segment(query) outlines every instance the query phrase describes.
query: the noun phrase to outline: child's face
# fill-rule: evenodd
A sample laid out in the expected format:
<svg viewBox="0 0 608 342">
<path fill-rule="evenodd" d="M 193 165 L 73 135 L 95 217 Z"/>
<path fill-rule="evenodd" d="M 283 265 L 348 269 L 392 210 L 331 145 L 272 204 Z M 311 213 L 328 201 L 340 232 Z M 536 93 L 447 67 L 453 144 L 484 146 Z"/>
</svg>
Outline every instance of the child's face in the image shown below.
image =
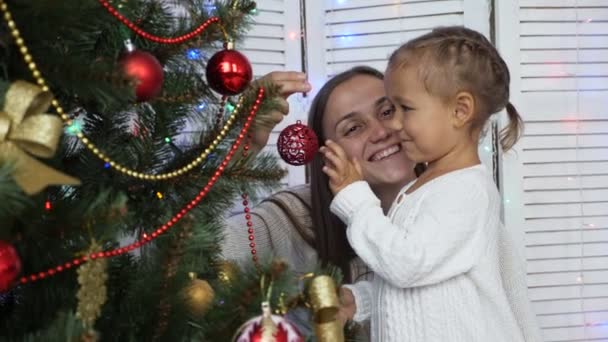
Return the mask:
<svg viewBox="0 0 608 342">
<path fill-rule="evenodd" d="M 429 93 L 420 79 L 415 68 L 407 67 L 394 68 L 389 67 L 385 75 L 385 88 L 388 97 L 395 107 L 396 114 L 403 122 L 402 138 L 405 151 L 408 157 L 415 162 L 432 162 L 448 154 L 454 146 L 456 136 L 449 117 L 453 109 L 445 103 L 440 98 Z"/>
</svg>

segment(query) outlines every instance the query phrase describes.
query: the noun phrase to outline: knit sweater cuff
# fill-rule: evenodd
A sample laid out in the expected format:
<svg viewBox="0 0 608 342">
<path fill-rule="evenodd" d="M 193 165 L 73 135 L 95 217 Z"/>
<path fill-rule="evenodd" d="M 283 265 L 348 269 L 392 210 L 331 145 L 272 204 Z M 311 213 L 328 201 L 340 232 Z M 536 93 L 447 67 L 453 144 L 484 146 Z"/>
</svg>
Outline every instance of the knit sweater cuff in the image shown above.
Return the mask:
<svg viewBox="0 0 608 342">
<path fill-rule="evenodd" d="M 345 285 L 341 286 L 352 291 L 355 300 L 356 310 L 353 320 L 358 323 L 362 322 L 369 319 L 371 315 L 372 300 L 371 295 L 371 283 L 368 281 L 361 281 L 354 284 Z"/>
<path fill-rule="evenodd" d="M 380 206 L 380 201 L 373 192 L 367 182 L 363 181 L 357 181 L 347 186 L 336 194 L 330 205 L 330 211 L 340 218 L 345 224 L 350 225 L 352 219 L 357 210 L 365 205 L 367 206 L 372 205 L 376 205 Z"/>
</svg>

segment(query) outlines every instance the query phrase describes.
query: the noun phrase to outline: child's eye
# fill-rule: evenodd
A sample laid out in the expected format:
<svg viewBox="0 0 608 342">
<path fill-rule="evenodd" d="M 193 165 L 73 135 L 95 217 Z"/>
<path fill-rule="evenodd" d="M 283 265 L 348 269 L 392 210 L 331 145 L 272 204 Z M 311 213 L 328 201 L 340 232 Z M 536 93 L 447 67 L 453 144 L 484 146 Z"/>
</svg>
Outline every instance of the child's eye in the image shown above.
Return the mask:
<svg viewBox="0 0 608 342">
<path fill-rule="evenodd" d="M 410 107 L 405 105 L 400 105 L 401 109 L 406 112 L 409 111 L 413 110 L 414 109 Z"/>
</svg>

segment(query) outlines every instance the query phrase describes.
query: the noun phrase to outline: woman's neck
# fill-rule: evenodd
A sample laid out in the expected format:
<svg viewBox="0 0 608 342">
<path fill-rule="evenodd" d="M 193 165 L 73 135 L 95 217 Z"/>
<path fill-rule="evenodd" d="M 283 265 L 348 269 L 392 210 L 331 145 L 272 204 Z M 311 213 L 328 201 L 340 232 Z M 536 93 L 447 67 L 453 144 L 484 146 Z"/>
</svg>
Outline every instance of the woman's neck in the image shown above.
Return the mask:
<svg viewBox="0 0 608 342">
<path fill-rule="evenodd" d="M 387 214 L 393 202 L 397 196 L 399 192 L 409 181 L 400 186 L 394 185 L 389 185 L 381 187 L 375 187 L 372 189 L 381 202 L 381 206 L 383 210 L 384 214 Z"/>
</svg>

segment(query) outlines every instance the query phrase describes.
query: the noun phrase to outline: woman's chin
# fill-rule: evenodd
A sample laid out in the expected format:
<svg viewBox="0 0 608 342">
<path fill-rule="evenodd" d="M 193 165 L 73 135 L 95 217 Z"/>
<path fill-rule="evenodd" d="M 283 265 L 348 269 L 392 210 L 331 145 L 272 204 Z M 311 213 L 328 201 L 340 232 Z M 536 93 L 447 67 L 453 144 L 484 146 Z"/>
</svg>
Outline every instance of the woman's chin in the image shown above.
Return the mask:
<svg viewBox="0 0 608 342">
<path fill-rule="evenodd" d="M 368 173 L 374 178 L 374 182 L 379 186 L 399 186 L 399 188 L 404 185 L 405 185 L 415 178 L 414 165 L 408 161 L 403 163 L 388 165 L 381 169 L 374 170 L 374 172 Z"/>
</svg>

